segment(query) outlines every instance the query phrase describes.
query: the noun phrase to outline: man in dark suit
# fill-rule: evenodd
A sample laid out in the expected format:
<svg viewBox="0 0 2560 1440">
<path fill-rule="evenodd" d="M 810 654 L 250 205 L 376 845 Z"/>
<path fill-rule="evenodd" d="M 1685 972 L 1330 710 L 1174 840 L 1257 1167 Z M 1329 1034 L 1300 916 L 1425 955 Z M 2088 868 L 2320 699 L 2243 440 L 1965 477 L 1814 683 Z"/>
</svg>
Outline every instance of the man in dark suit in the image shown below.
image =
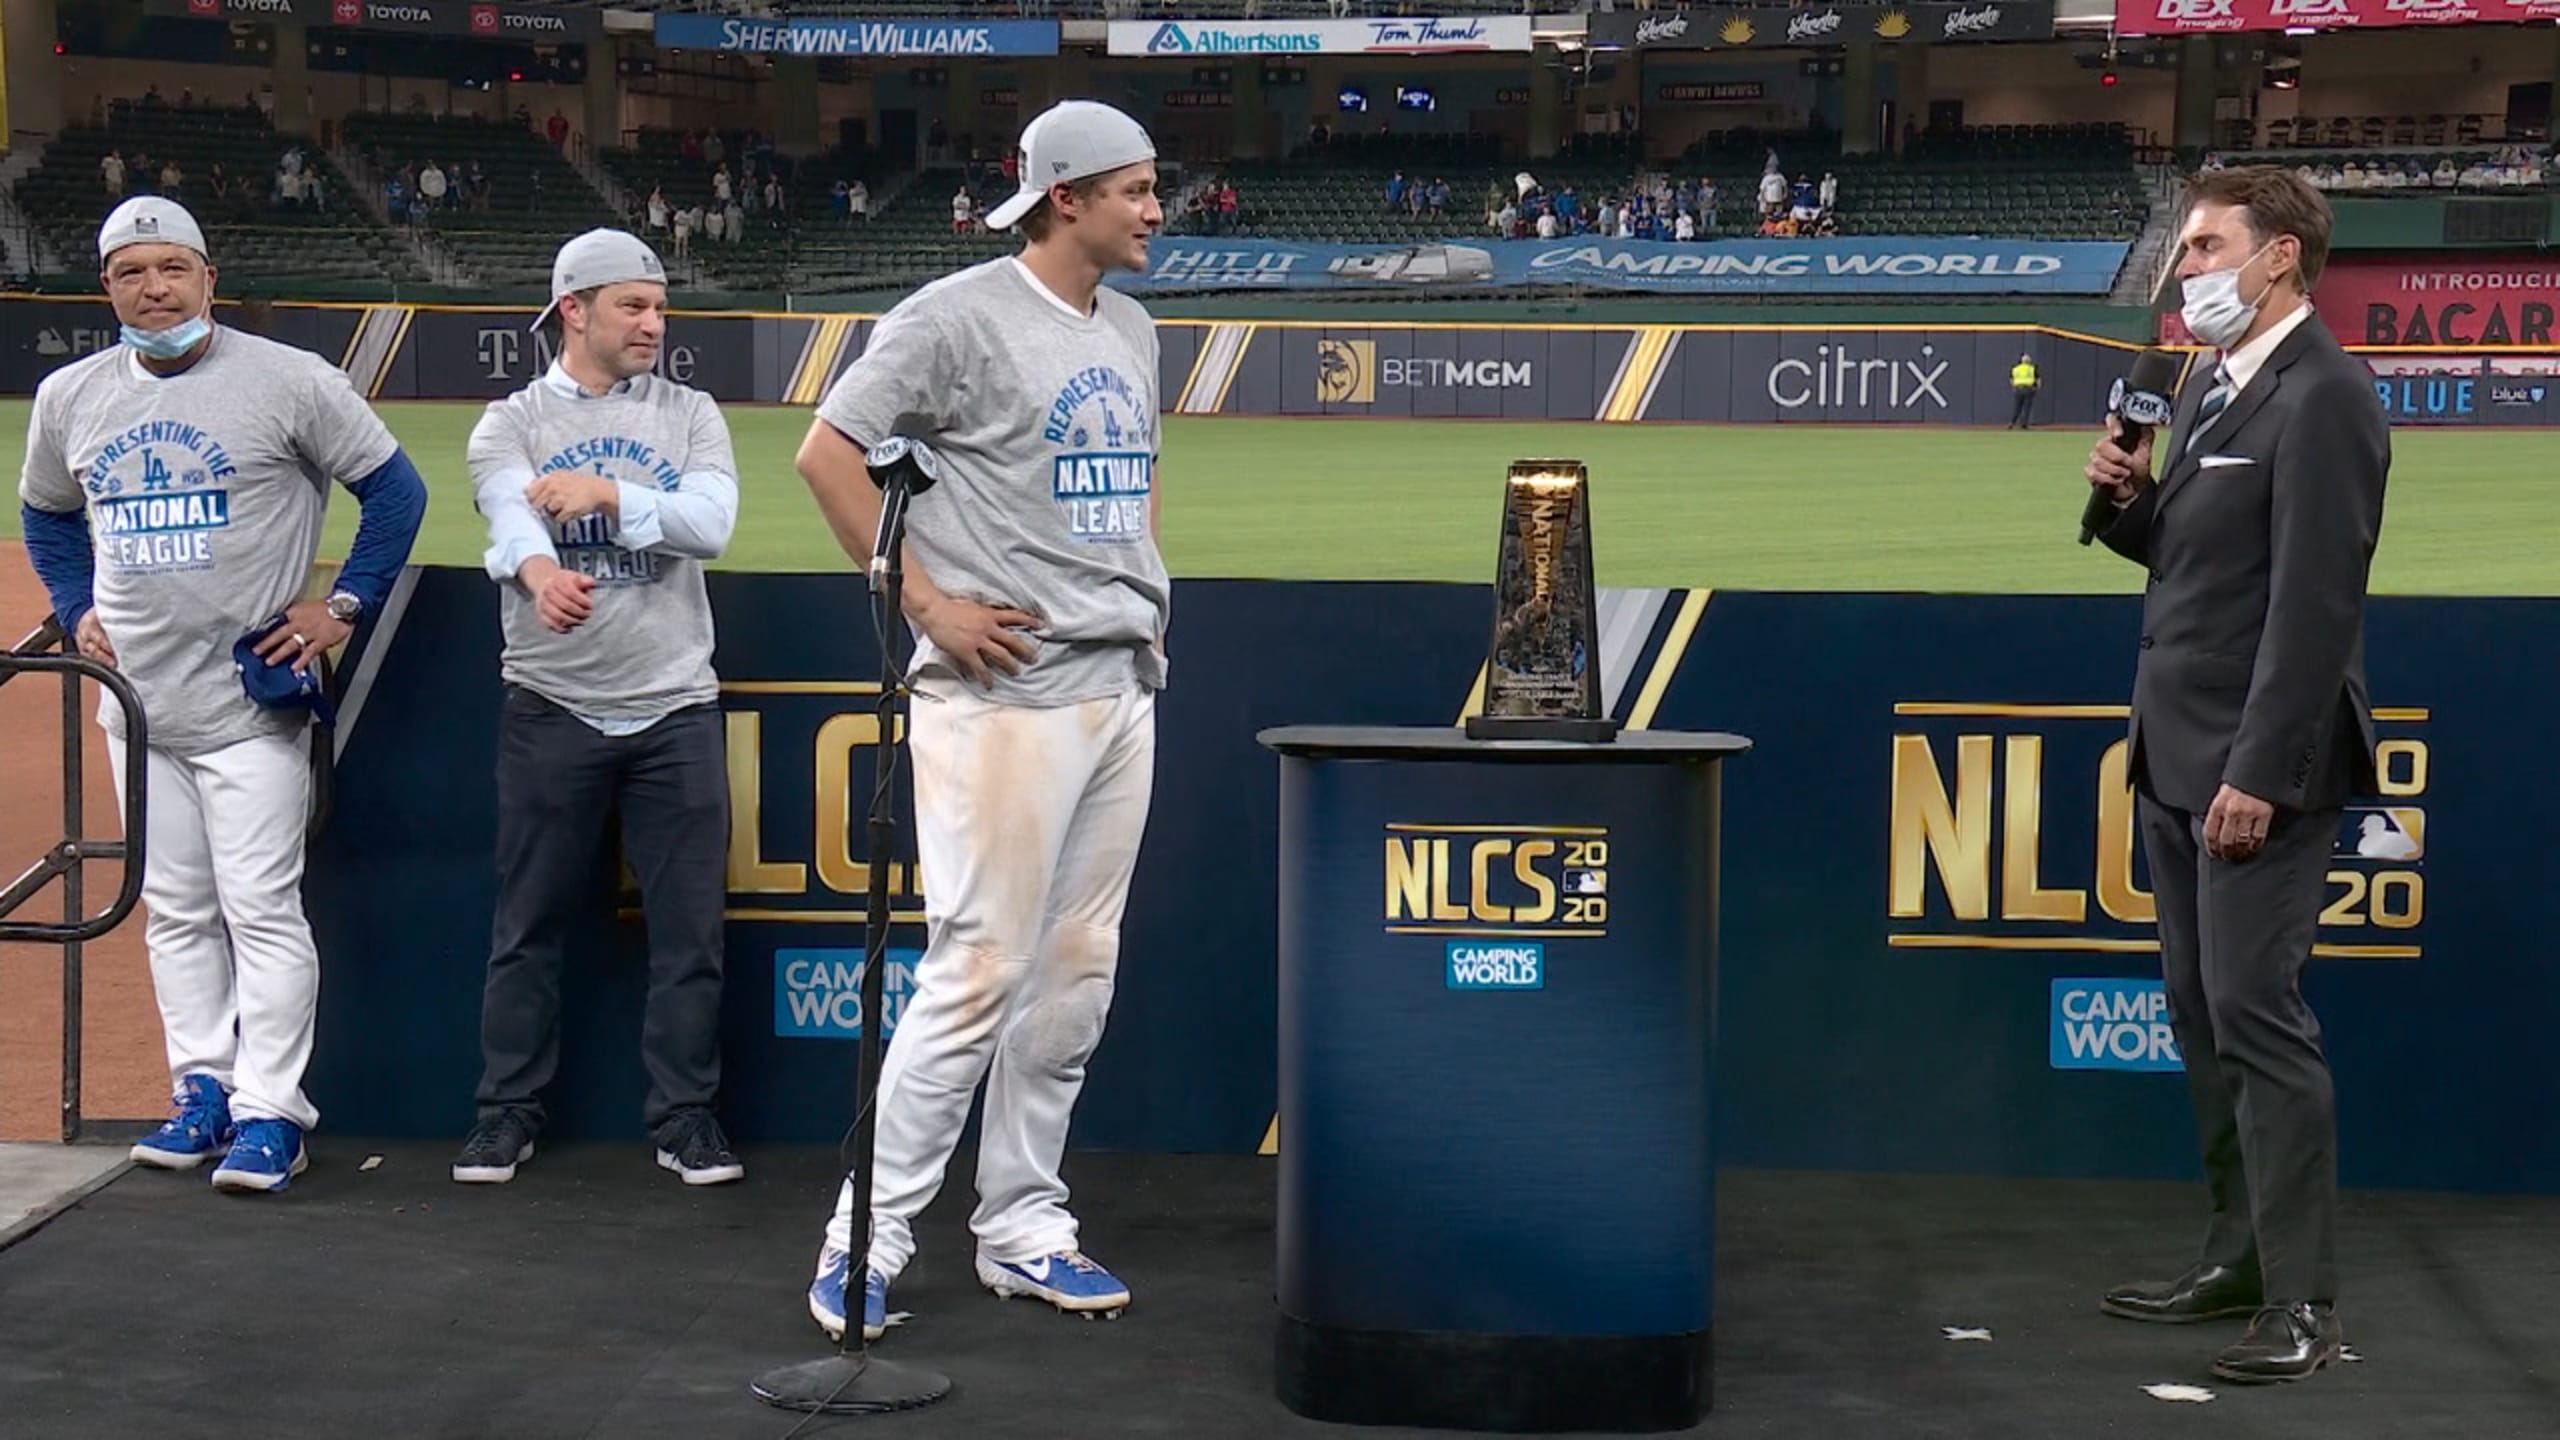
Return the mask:
<svg viewBox="0 0 2560 1440">
<path fill-rule="evenodd" d="M 2164 982 L 2194 1105 L 2212 1211 L 2200 1259 L 2175 1281 L 2110 1291 L 2101 1308 L 2128 1319 L 2178 1323 L 2251 1315 L 2246 1336 L 2217 1356 L 2213 1373 L 2240 1382 L 2303 1379 L 2340 1356 L 2342 1332 L 2335 1308 L 2336 1130 L 2331 1076 L 2298 980 L 2311 951 L 2344 800 L 2375 791 L 2374 738 L 2363 663 L 2362 620 L 2389 464 L 2389 432 L 2367 369 L 2343 350 L 2307 302 L 2328 250 L 2332 216 L 2320 193 L 2282 167 L 2244 167 L 2196 176 L 2179 245 L 2185 321 L 2210 351 L 2191 365 L 2155 475 L 2152 438 L 2127 452 L 2112 434 L 2096 446 L 2085 474 L 2117 507 L 2100 539 L 2149 571 L 2132 706 L 2131 770 L 2157 904 Z"/>
</svg>

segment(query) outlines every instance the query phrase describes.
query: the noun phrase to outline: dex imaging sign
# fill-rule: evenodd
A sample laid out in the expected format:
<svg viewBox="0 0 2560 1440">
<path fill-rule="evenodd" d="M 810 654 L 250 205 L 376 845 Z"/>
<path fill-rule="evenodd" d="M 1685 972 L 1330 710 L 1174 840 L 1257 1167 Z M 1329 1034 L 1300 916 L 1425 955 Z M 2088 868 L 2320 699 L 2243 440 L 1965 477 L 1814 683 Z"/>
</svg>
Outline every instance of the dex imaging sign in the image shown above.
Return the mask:
<svg viewBox="0 0 2560 1440">
<path fill-rule="evenodd" d="M 1368 19 L 1203 21 L 1111 21 L 1107 29 L 1108 53 L 1118 56 L 1189 57 L 1312 54 L 1412 54 L 1527 52 L 1532 48 L 1531 20 L 1526 15 L 1441 18 L 1400 16 Z"/>
</svg>

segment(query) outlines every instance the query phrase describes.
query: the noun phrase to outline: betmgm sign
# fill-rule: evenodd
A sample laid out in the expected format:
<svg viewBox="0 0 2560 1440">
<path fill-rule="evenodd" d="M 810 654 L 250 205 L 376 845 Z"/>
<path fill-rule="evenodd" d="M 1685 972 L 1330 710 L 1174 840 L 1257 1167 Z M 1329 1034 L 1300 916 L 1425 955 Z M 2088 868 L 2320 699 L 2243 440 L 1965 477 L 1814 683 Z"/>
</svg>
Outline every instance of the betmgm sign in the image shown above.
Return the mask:
<svg viewBox="0 0 2560 1440">
<path fill-rule="evenodd" d="M 2045 956 L 2157 954 L 2156 909 L 2137 839 L 2124 706 L 1906 702 L 1895 705 L 1890 745 L 1886 922 L 1889 947 L 1909 950 L 2029 952 Z M 2416 961 L 2425 953 L 2428 760 L 2427 709 L 2378 709 L 2380 795 L 2345 807 L 2328 866 L 2314 956 L 2333 960 Z M 2163 1069 L 2164 1014 L 2130 981 L 2053 980 L 2057 1068 Z"/>
</svg>

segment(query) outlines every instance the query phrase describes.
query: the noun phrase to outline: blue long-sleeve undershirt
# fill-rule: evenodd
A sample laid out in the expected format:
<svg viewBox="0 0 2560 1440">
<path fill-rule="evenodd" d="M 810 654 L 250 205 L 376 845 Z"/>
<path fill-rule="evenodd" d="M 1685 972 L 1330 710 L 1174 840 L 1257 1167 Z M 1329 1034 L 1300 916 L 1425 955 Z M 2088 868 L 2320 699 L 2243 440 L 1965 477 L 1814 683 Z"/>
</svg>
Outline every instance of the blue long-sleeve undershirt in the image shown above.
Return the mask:
<svg viewBox="0 0 2560 1440">
<path fill-rule="evenodd" d="M 95 558 L 87 523 L 82 513 L 46 510 L 21 502 L 22 527 L 31 562 L 47 592 L 66 639 L 76 633 L 79 622 L 93 606 Z"/>
<path fill-rule="evenodd" d="M 378 469 L 347 487 L 360 504 L 359 521 L 347 560 L 341 568 L 335 588 L 356 595 L 369 615 L 378 614 L 411 551 L 427 502 L 425 483 L 403 450 L 397 449 Z"/>
</svg>

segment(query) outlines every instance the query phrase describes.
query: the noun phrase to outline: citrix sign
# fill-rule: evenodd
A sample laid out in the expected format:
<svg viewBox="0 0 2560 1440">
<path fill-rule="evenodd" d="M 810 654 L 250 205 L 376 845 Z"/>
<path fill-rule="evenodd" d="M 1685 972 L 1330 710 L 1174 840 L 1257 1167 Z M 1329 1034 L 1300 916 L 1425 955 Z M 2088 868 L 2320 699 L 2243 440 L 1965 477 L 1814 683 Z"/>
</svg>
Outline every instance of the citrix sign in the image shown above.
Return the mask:
<svg viewBox="0 0 2560 1440">
<path fill-rule="evenodd" d="M 1813 359 L 1787 358 L 1773 363 L 1765 379 L 1766 394 L 1781 409 L 1848 407 L 1866 407 L 1881 403 L 1891 409 L 1950 408 L 1940 384 L 1951 364 L 1938 356 L 1934 344 L 1922 344 L 1918 358 L 1858 357 L 1847 344 L 1818 344 Z"/>
</svg>

